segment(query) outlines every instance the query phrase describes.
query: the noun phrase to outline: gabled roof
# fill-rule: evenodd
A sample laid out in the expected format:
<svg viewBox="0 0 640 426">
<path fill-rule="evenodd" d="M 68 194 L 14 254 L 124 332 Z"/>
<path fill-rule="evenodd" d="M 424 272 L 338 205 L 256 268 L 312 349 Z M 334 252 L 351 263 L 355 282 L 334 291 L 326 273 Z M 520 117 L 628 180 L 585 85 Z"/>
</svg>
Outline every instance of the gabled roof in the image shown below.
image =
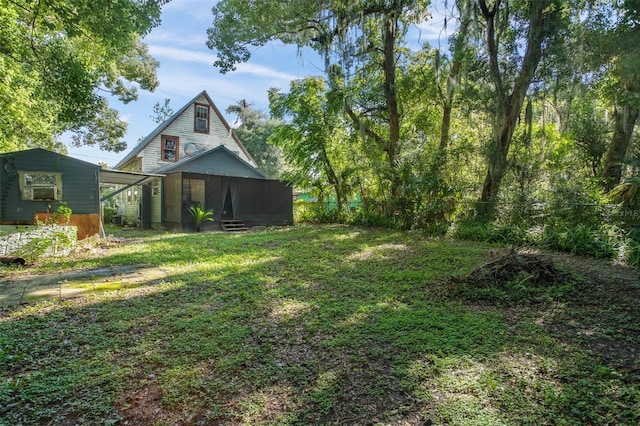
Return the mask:
<svg viewBox="0 0 640 426">
<path fill-rule="evenodd" d="M 114 167 L 116 169 L 124 165 L 129 161 L 136 156 L 153 140 L 159 135 L 172 123 L 180 116 L 202 96 L 204 96 L 226 129 L 231 135 L 245 155 L 255 164 L 255 161 L 234 132 L 233 133 L 229 125 L 213 101 L 209 96 L 205 90 L 203 90 L 166 120 L 160 124 L 146 137 L 137 145 L 119 162 Z"/>
<path fill-rule="evenodd" d="M 198 154 L 190 158 L 178 163 L 169 165 L 157 170 L 155 173 L 161 174 L 165 174 L 178 171 L 211 175 L 266 179 L 270 179 L 257 169 L 224 146 L 221 145 Z"/>
</svg>

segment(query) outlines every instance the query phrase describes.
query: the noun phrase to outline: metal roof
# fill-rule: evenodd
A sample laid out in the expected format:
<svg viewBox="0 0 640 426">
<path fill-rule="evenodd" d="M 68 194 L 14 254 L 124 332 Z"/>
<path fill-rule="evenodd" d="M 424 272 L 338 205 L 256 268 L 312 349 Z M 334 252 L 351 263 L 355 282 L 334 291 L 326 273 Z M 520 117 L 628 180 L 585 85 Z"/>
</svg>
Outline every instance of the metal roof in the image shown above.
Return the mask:
<svg viewBox="0 0 640 426">
<path fill-rule="evenodd" d="M 266 179 L 270 178 L 223 145 L 220 145 L 216 147 L 200 153 L 188 159 L 176 164 L 169 165 L 157 170 L 158 173 L 168 173 L 178 171 L 197 173 L 226 176 L 247 177 Z M 197 163 L 202 164 L 207 164 L 207 171 L 191 166 Z M 214 161 L 221 155 L 226 155 L 226 159 L 223 166 L 219 161 Z M 206 161 L 207 157 L 209 161 Z"/>
<path fill-rule="evenodd" d="M 140 185 L 148 183 L 155 179 L 164 177 L 164 174 L 155 174 L 134 172 L 109 169 L 101 169 L 99 171 L 99 182 L 101 183 L 125 185 Z"/>
</svg>

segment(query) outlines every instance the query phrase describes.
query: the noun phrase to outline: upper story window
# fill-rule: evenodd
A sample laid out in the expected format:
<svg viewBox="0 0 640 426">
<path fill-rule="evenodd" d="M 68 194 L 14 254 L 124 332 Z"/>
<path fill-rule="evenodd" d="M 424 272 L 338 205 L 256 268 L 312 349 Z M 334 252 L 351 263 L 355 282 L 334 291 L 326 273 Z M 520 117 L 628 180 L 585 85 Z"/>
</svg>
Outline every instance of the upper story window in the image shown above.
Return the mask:
<svg viewBox="0 0 640 426">
<path fill-rule="evenodd" d="M 179 157 L 179 138 L 174 136 L 162 135 L 161 140 L 161 161 L 177 161 Z"/>
<path fill-rule="evenodd" d="M 53 172 L 19 172 L 19 184 L 22 200 L 44 201 L 59 200 L 62 198 L 62 174 Z"/>
<path fill-rule="evenodd" d="M 194 132 L 205 133 L 209 133 L 209 109 L 210 109 L 209 105 L 203 104 L 195 104 L 194 128 Z"/>
</svg>

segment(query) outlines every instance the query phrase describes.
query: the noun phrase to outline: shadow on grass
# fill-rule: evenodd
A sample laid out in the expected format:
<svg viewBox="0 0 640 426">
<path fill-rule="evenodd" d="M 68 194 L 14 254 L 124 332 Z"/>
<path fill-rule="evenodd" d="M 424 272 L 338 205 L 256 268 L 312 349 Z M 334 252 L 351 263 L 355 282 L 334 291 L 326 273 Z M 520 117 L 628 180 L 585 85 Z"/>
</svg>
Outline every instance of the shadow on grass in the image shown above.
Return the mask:
<svg viewBox="0 0 640 426">
<path fill-rule="evenodd" d="M 559 373 L 573 365 L 564 359 L 569 349 L 528 322 L 531 328 L 516 327 L 518 336 L 501 309 L 475 310 L 447 297 L 445 277 L 464 273 L 477 266 L 489 246 L 445 240 L 429 240 L 418 235 L 340 227 L 304 227 L 245 234 L 166 235 L 99 259 L 102 266 L 145 262 L 169 271 L 164 281 L 128 291 L 108 293 L 79 301 L 45 304 L 18 310 L 0 322 L 0 423 L 37 423 L 222 424 L 360 424 L 389 423 L 424 424 L 430 422 L 501 424 L 520 418 L 521 423 L 550 423 L 562 415 L 578 420 L 582 417 L 550 402 L 567 395 Z"/>
</svg>

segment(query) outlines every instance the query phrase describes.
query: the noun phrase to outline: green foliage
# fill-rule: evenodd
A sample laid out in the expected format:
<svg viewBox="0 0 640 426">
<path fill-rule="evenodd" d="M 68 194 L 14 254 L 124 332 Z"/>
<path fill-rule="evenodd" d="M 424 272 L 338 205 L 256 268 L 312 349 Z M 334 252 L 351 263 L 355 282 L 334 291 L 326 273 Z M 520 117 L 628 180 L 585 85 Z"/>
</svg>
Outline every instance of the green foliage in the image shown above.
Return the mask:
<svg viewBox="0 0 640 426">
<path fill-rule="evenodd" d="M 579 155 L 591 173 L 594 178 L 599 175 L 603 157 L 607 150 L 608 146 L 609 126 L 603 116 L 604 112 L 602 108 L 598 108 L 597 103 L 593 100 L 589 99 L 575 105 L 569 124 L 568 129 L 569 135 L 579 149 Z"/>
<path fill-rule="evenodd" d="M 117 212 L 117 208 L 115 206 L 111 205 L 105 205 L 103 211 L 104 224 L 110 223 L 113 221 L 113 217 L 115 216 Z"/>
<path fill-rule="evenodd" d="M 49 254 L 54 256 L 66 253 L 75 246 L 76 239 L 70 235 L 68 228 L 54 223 L 49 223 L 45 224 L 41 224 L 34 230 L 29 230 L 24 232 L 27 243 L 22 244 L 18 252 L 12 254 L 17 256 L 22 257 L 31 263 L 42 259 L 45 254 Z"/>
<path fill-rule="evenodd" d="M 195 231 L 200 233 L 203 224 L 208 221 L 214 221 L 213 217 L 214 213 L 212 209 L 204 210 L 201 205 L 196 205 L 189 206 L 188 210 L 190 214 L 191 214 L 195 221 Z"/>
<path fill-rule="evenodd" d="M 282 149 L 285 161 L 289 167 L 282 174 L 283 178 L 302 188 L 316 188 L 322 202 L 328 185 L 337 203 L 338 218 L 342 214 L 349 192 L 349 180 L 351 167 L 348 149 L 345 143 L 349 138 L 343 126 L 344 122 L 341 118 L 342 104 L 334 91 L 326 89 L 326 81 L 319 77 L 310 77 L 303 80 L 296 80 L 291 83 L 289 93 L 284 94 L 275 89 L 269 92 L 270 107 L 272 116 L 282 120 L 270 137 L 269 142 Z"/>
<path fill-rule="evenodd" d="M 527 231 L 516 225 L 508 224 L 500 226 L 492 223 L 488 223 L 480 221 L 465 220 L 458 223 L 455 227 L 454 233 L 456 237 L 467 240 L 478 241 L 508 245 L 526 245 L 533 242 L 532 238 Z"/>
<path fill-rule="evenodd" d="M 173 115 L 174 112 L 170 105 L 170 99 L 165 97 L 163 105 L 158 102 L 155 103 L 153 107 L 153 115 L 149 117 L 151 117 L 155 123 L 159 124 L 163 122 Z"/>
<path fill-rule="evenodd" d="M 252 105 L 244 100 L 240 100 L 237 104 L 229 106 L 225 112 L 235 114 L 240 122 L 240 126 L 235 131 L 239 138 L 256 162 L 258 168 L 269 177 L 273 178 L 277 178 L 280 174 L 283 167 L 281 150 L 268 142 L 269 137 L 274 133 L 276 127 L 280 122 L 269 118 L 260 111 L 254 109 Z"/>
<path fill-rule="evenodd" d="M 339 215 L 335 205 L 332 206 L 328 203 L 314 201 L 296 200 L 294 204 L 294 223 L 335 223 L 339 222 Z"/>
<path fill-rule="evenodd" d="M 620 241 L 620 233 L 618 229 L 604 226 L 596 228 L 581 224 L 572 226 L 555 227 L 549 226 L 544 228 L 540 243 L 543 247 L 554 250 L 564 251 L 569 253 L 600 258 L 613 258 L 617 254 Z"/>
<path fill-rule="evenodd" d="M 62 148 L 55 139 L 65 131 L 74 132 L 74 144 L 98 145 L 101 149 L 120 151 L 127 146 L 121 141 L 127 126 L 119 120 L 117 112 L 111 109 L 101 91 L 111 93 L 125 103 L 137 98 L 137 87 L 152 91 L 158 84 L 155 73 L 158 63 L 149 56 L 147 47 L 140 41 L 159 21 L 161 2 L 125 0 L 120 2 L 75 0 L 70 1 L 54 0 L 45 2 L 28 2 L 24 4 L 4 1 L 0 6 L 0 76 L 0 106 L 4 112 L 0 124 L 0 152 L 38 146 L 56 149 Z"/>
<path fill-rule="evenodd" d="M 72 209 L 68 205 L 68 203 L 63 201 L 57 208 L 55 212 L 51 214 L 50 219 L 51 223 L 58 223 L 63 222 L 61 223 L 68 226 L 72 213 Z"/>
<path fill-rule="evenodd" d="M 453 13 L 444 20 L 449 30 L 454 27 L 450 52 L 424 44 L 421 49 L 405 48 L 408 24 L 424 20 L 425 1 L 407 1 L 370 7 L 360 2 L 291 2 L 259 1 L 227 0 L 216 3 L 208 45 L 218 53 L 216 64 L 223 73 L 250 59 L 252 48 L 275 40 L 320 52 L 325 62 L 325 77 L 309 78 L 292 84 L 288 93 L 271 92 L 271 114 L 284 121 L 270 141 L 282 148 L 287 165 L 282 176 L 302 189 L 315 192 L 320 203 L 296 207 L 298 219 L 314 222 L 331 221 L 446 234 L 450 228 L 460 237 L 502 244 L 529 244 L 596 256 L 632 259 L 636 239 L 629 236 L 636 225 L 627 214 L 635 209 L 629 202 L 612 209 L 603 193 L 601 174 L 611 148 L 615 121 L 633 129 L 634 111 L 638 108 L 637 51 L 627 48 L 638 36 L 636 2 L 572 2 L 452 1 Z M 622 200 L 634 198 L 637 181 L 635 165 L 623 162 L 623 184 L 610 194 Z M 356 194 L 361 201 L 356 210 L 341 208 Z M 251 116 L 247 103 L 242 101 L 232 109 Z M 338 214 L 326 205 L 334 199 L 338 202 Z M 471 205 L 477 206 L 476 216 L 467 217 Z M 484 202 L 473 204 L 481 193 Z M 484 219 L 477 214 L 486 210 Z"/>
</svg>

